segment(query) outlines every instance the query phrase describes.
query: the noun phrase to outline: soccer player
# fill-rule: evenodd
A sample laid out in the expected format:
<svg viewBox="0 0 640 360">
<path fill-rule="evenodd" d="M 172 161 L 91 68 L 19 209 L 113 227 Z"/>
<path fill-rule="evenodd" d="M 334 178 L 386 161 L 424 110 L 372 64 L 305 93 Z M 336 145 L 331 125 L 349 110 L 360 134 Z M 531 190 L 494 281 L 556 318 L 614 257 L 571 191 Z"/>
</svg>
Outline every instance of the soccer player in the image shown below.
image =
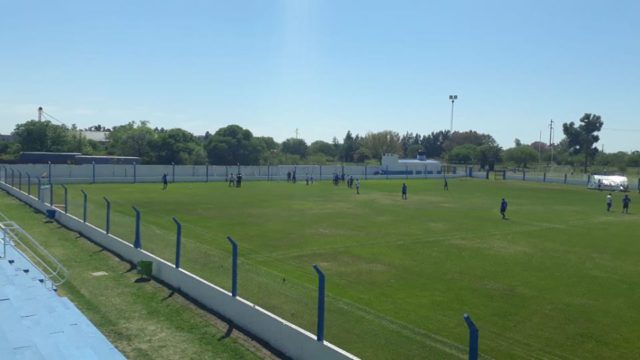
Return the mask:
<svg viewBox="0 0 640 360">
<path fill-rule="evenodd" d="M 236 187 L 239 188 L 241 187 L 242 179 L 242 174 L 240 173 L 239 172 L 236 176 Z"/>
<path fill-rule="evenodd" d="M 233 173 L 230 173 L 229 178 L 228 186 L 231 187 L 235 187 L 235 177 Z"/>
<path fill-rule="evenodd" d="M 407 200 L 407 187 L 406 183 L 403 183 L 402 188 L 402 198 L 403 200 Z"/>
<path fill-rule="evenodd" d="M 359 178 L 355 180 L 355 183 L 356 191 L 358 195 L 360 194 L 359 191 L 360 185 Z"/>
<path fill-rule="evenodd" d="M 612 206 L 612 197 L 611 193 L 609 193 L 606 198 L 607 213 L 608 211 L 609 213 Z"/>
<path fill-rule="evenodd" d="M 163 188 L 163 190 L 166 190 L 168 187 L 168 180 L 167 175 L 165 172 L 162 176 Z"/>
<path fill-rule="evenodd" d="M 623 213 L 628 213 L 629 208 L 629 204 L 631 201 L 630 196 L 629 198 L 628 194 L 625 194 L 624 198 L 622 199 L 623 205 Z"/>
<path fill-rule="evenodd" d="M 502 219 L 506 219 L 506 215 L 505 215 L 507 208 L 508 205 L 506 200 L 504 199 L 506 198 L 502 198 L 500 208 L 500 213 L 502 217 Z"/>
<path fill-rule="evenodd" d="M 446 177 L 444 179 L 444 190 L 448 191 L 449 190 L 448 185 L 448 183 Z"/>
</svg>

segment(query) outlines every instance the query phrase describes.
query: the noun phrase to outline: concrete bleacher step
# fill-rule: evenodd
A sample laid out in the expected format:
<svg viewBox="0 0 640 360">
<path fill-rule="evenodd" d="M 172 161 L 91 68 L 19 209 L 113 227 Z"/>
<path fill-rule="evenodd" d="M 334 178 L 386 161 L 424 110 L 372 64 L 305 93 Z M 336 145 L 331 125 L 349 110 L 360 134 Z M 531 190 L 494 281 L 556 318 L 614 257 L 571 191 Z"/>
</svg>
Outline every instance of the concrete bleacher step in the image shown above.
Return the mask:
<svg viewBox="0 0 640 360">
<path fill-rule="evenodd" d="M 4 257 L 0 258 L 0 360 L 9 359 L 76 359 L 80 360 L 101 359 L 125 359 L 122 355 L 90 321 L 85 317 L 73 303 L 66 298 L 60 296 L 44 282 L 45 276 L 19 252 L 9 245 Z"/>
</svg>

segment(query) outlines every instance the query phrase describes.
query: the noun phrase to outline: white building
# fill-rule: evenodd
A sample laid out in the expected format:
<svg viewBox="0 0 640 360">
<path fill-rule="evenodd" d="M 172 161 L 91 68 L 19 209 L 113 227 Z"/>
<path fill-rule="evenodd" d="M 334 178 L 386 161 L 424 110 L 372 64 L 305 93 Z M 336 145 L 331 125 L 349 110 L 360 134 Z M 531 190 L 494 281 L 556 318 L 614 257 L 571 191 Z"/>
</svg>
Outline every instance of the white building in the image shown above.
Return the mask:
<svg viewBox="0 0 640 360">
<path fill-rule="evenodd" d="M 424 174 L 440 174 L 442 170 L 442 165 L 438 160 L 427 159 L 424 154 L 419 153 L 416 159 L 400 159 L 396 154 L 384 154 L 381 163 L 382 164 L 381 168 L 382 172 L 390 174 L 411 174 L 415 175 Z"/>
</svg>

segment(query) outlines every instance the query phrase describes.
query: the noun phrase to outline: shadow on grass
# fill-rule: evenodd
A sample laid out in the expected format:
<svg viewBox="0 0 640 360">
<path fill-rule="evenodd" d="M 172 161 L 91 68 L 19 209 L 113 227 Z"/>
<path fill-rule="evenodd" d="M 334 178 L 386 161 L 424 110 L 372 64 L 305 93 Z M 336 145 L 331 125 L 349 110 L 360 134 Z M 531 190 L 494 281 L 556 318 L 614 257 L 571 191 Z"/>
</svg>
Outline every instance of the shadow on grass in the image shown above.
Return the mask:
<svg viewBox="0 0 640 360">
<path fill-rule="evenodd" d="M 216 340 L 221 341 L 222 341 L 230 337 L 233 332 L 234 328 L 233 324 L 229 323 L 227 329 L 225 333 Z"/>
<path fill-rule="evenodd" d="M 136 279 L 135 278 L 134 283 L 146 283 L 151 281 L 151 279 L 149 278 L 143 277 L 141 277 Z"/>
<path fill-rule="evenodd" d="M 161 301 L 165 301 L 171 298 L 175 295 L 175 291 L 172 290 L 167 296 L 161 299 Z"/>
<path fill-rule="evenodd" d="M 124 270 L 123 274 L 129 273 L 137 269 L 137 265 L 129 263 L 129 267 L 125 272 Z"/>
</svg>

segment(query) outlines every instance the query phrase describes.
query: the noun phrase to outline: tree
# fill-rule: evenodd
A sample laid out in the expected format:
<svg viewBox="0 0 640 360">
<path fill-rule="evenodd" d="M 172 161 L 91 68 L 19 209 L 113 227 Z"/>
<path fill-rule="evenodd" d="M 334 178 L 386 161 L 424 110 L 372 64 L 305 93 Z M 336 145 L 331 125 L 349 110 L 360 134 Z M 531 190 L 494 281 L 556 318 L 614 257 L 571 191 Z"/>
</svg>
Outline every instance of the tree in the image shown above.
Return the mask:
<svg viewBox="0 0 640 360">
<path fill-rule="evenodd" d="M 359 149 L 356 142 L 350 131 L 348 131 L 345 136 L 341 149 L 342 150 L 341 157 L 342 161 L 347 162 L 353 162 L 355 152 Z"/>
<path fill-rule="evenodd" d="M 500 146 L 487 144 L 477 147 L 477 160 L 482 168 L 488 167 L 489 170 L 493 170 L 496 163 L 500 162 L 502 157 L 502 149 Z"/>
<path fill-rule="evenodd" d="M 475 131 L 467 131 L 463 132 L 453 132 L 447 140 L 443 145 L 443 147 L 447 152 L 458 146 L 462 145 L 469 144 L 477 146 L 486 145 L 497 145 L 497 143 L 491 135 L 487 134 L 482 134 Z"/>
<path fill-rule="evenodd" d="M 594 114 L 586 113 L 578 120 L 581 124 L 576 127 L 574 122 L 566 123 L 563 124 L 563 132 L 567 139 L 572 153 L 575 154 L 584 154 L 584 171 L 587 172 L 589 161 L 593 159 L 599 150 L 594 145 L 599 141 L 599 137 L 596 133 L 602 129 L 603 123 L 600 116 Z"/>
<path fill-rule="evenodd" d="M 504 159 L 509 162 L 513 163 L 526 169 L 528 163 L 532 163 L 536 161 L 538 157 L 538 152 L 529 146 L 527 145 L 522 145 L 515 147 L 511 148 L 504 151 Z"/>
<path fill-rule="evenodd" d="M 443 131 L 433 132 L 430 134 L 421 138 L 421 144 L 426 156 L 429 158 L 437 158 L 441 157 L 445 151 L 444 147 L 444 143 L 448 140 L 450 136 L 450 132 L 447 130 Z"/>
<path fill-rule="evenodd" d="M 222 165 L 235 165 L 239 163 L 247 165 L 255 165 L 259 164 L 261 154 L 266 150 L 264 142 L 260 139 L 254 138 L 252 133 L 248 129 L 244 129 L 237 125 L 229 125 L 219 129 L 206 142 L 204 147 L 209 159 L 210 163 Z"/>
<path fill-rule="evenodd" d="M 130 122 L 125 125 L 114 127 L 112 131 L 108 134 L 109 143 L 108 148 L 109 153 L 122 156 L 132 156 L 139 157 L 146 162 L 153 162 L 153 153 L 152 151 L 157 134 L 149 127 L 147 121 L 140 121 L 137 126 L 135 122 Z"/>
<path fill-rule="evenodd" d="M 400 135 L 396 132 L 387 130 L 375 133 L 368 133 L 362 140 L 362 148 L 366 149 L 373 159 L 381 160 L 382 156 L 387 153 L 400 154 L 402 150 L 400 142 Z"/>
<path fill-rule="evenodd" d="M 289 154 L 297 155 L 301 158 L 305 158 L 306 156 L 308 146 L 307 146 L 306 142 L 302 139 L 292 138 L 288 138 L 290 139 L 285 140 L 281 145 L 282 152 Z"/>
<path fill-rule="evenodd" d="M 44 121 L 30 120 L 15 127 L 13 134 L 19 146 L 20 151 L 29 151 L 58 152 L 67 151 L 69 144 L 69 129 L 63 125 L 56 125 L 47 120 Z"/>
<path fill-rule="evenodd" d="M 195 136 L 191 133 L 182 129 L 176 128 L 165 131 L 159 134 L 155 143 L 154 149 L 156 163 L 165 164 L 173 163 L 178 164 L 206 164 L 206 156 L 202 146 Z"/>
<path fill-rule="evenodd" d="M 465 144 L 456 147 L 447 153 L 447 161 L 451 163 L 460 164 L 471 164 L 476 160 L 477 156 L 478 146 L 470 144 Z"/>
<path fill-rule="evenodd" d="M 318 140 L 310 144 L 307 152 L 310 154 L 321 154 L 329 158 L 335 158 L 337 154 L 336 149 L 334 145 L 324 141 Z"/>
</svg>

